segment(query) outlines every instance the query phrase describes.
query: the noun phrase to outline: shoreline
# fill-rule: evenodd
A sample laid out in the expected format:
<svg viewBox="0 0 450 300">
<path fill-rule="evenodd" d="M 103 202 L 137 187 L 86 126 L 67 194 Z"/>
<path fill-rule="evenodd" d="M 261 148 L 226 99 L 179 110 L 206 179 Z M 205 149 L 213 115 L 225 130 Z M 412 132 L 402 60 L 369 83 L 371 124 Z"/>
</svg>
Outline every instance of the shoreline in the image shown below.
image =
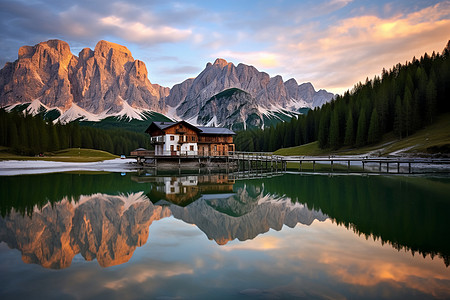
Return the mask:
<svg viewBox="0 0 450 300">
<path fill-rule="evenodd" d="M 135 164 L 135 159 L 123 159 L 118 158 L 114 159 L 106 160 L 95 162 L 70 162 L 48 161 L 26 160 L 8 160 L 0 161 L 0 176 L 28 175 L 33 174 L 39 174 L 52 173 L 76 171 L 93 171 L 116 172 L 127 172 L 136 171 L 140 168 Z"/>
</svg>

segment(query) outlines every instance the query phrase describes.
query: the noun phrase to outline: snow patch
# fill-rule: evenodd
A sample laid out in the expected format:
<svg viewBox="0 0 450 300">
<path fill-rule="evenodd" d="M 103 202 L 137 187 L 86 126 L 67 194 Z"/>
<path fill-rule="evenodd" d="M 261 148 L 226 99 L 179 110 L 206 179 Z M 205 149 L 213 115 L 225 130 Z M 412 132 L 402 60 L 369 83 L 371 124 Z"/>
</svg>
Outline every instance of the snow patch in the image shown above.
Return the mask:
<svg viewBox="0 0 450 300">
<path fill-rule="evenodd" d="M 181 103 L 174 107 L 168 106 L 168 110 L 166 114 L 165 115 L 169 118 L 173 120 L 178 121 L 182 119 L 178 116 L 178 115 L 176 111 L 178 107 L 179 107 Z"/>
<path fill-rule="evenodd" d="M 211 127 L 211 126 L 214 127 L 218 126 L 217 117 L 215 114 L 214 117 L 204 126 Z"/>
<path fill-rule="evenodd" d="M 190 125 L 199 126 L 204 126 L 197 123 L 198 116 L 193 116 L 195 117 L 190 118 L 184 121 L 187 121 L 185 122 L 192 124 Z"/>
<path fill-rule="evenodd" d="M 37 99 L 34 99 L 26 109 L 26 112 L 30 114 L 35 115 L 39 114 L 43 109 L 48 111 L 48 107 L 43 104 Z"/>
<path fill-rule="evenodd" d="M 62 124 L 68 123 L 75 120 L 80 119 L 84 121 L 92 121 L 96 122 L 101 120 L 105 116 L 103 115 L 97 115 L 89 112 L 83 109 L 74 103 L 72 103 L 72 106 L 67 110 L 58 118 L 53 122 L 55 123 L 59 122 Z"/>
<path fill-rule="evenodd" d="M 288 107 L 292 110 L 293 109 L 298 110 L 302 108 L 313 108 L 313 104 L 311 103 L 309 103 L 302 99 L 295 99 L 291 98 L 291 102 L 286 106 Z"/>
<path fill-rule="evenodd" d="M 123 100 L 119 95 L 119 97 L 122 101 L 122 109 L 121 111 L 117 113 L 111 116 L 124 117 L 129 121 L 133 120 L 131 119 L 143 120 L 142 116 L 144 111 L 140 109 L 134 108 L 129 105 L 127 101 Z"/>
</svg>

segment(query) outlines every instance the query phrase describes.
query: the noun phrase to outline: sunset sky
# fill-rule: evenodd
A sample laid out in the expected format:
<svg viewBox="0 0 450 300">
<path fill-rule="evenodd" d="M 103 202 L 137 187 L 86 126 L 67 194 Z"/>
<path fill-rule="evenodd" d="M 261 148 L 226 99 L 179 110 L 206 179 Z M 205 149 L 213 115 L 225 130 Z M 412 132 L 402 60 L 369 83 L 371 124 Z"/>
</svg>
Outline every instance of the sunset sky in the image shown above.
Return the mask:
<svg viewBox="0 0 450 300">
<path fill-rule="evenodd" d="M 0 64 L 16 60 L 18 49 L 24 45 L 33 45 L 49 39 L 60 39 L 68 42 L 75 56 L 84 47 L 93 49 L 98 41 L 102 39 L 124 45 L 129 48 L 135 59 L 145 61 L 151 82 L 170 87 L 188 78 L 197 76 L 204 68 L 207 62 L 212 62 L 219 57 L 235 64 L 242 63 L 251 65 L 274 76 L 282 74 L 284 81 L 294 77 L 298 83 L 310 81 L 318 89 L 322 88 L 335 93 L 342 93 L 357 83 L 380 73 L 383 67 L 388 69 L 397 63 L 411 60 L 413 56 L 419 57 L 426 52 L 441 52 L 450 38 L 450 1 L 422 1 L 418 0 L 398 1 L 333 0 L 289 1 L 197 1 L 93 0 L 86 1 L 36 0 L 0 0 Z"/>
</svg>

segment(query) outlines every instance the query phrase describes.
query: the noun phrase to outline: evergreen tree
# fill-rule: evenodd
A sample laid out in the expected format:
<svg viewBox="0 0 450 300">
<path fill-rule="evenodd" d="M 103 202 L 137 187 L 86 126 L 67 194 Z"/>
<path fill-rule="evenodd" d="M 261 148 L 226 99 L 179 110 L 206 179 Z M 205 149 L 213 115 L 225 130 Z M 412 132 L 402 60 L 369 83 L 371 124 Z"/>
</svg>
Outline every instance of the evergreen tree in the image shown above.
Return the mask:
<svg viewBox="0 0 450 300">
<path fill-rule="evenodd" d="M 29 154 L 29 146 L 28 129 L 26 125 L 26 123 L 25 118 L 21 118 L 18 129 L 19 141 L 20 148 L 22 153 L 20 154 L 24 155 Z"/>
<path fill-rule="evenodd" d="M 433 79 L 431 77 L 426 87 L 426 99 L 427 111 L 426 109 L 427 115 L 427 120 L 430 125 L 433 121 L 433 120 L 437 113 L 437 99 L 436 87 Z"/>
<path fill-rule="evenodd" d="M 381 140 L 381 136 L 379 122 L 379 117 L 376 109 L 374 109 L 371 116 L 368 133 L 368 142 L 369 144 L 373 144 L 378 142 Z"/>
<path fill-rule="evenodd" d="M 402 109 L 404 117 L 404 125 L 405 135 L 408 136 L 412 133 L 413 129 L 413 119 L 412 100 L 412 96 L 410 91 L 408 87 L 405 90 L 403 102 L 402 104 L 403 108 Z"/>
<path fill-rule="evenodd" d="M 268 151 L 275 151 L 277 148 L 276 140 L 276 136 L 275 129 L 271 127 L 269 133 L 269 147 Z"/>
<path fill-rule="evenodd" d="M 19 146 L 19 139 L 17 127 L 15 122 L 11 122 L 11 124 L 9 124 L 8 137 L 8 145 L 12 148 L 17 149 Z"/>
<path fill-rule="evenodd" d="M 60 149 L 60 145 L 59 138 L 56 127 L 57 126 L 51 125 L 49 127 L 48 125 L 50 140 L 48 148 L 48 151 L 55 151 Z"/>
<path fill-rule="evenodd" d="M 330 119 L 330 115 L 329 110 L 326 110 L 322 115 L 320 119 L 318 137 L 318 143 L 320 148 L 326 148 L 328 145 L 329 137 Z"/>
<path fill-rule="evenodd" d="M 341 142 L 340 133 L 338 112 L 338 111 L 335 107 L 332 115 L 330 123 L 329 136 L 329 145 L 334 149 L 338 149 L 340 146 L 340 140 Z"/>
<path fill-rule="evenodd" d="M 394 132 L 398 137 L 402 138 L 404 130 L 404 117 L 402 107 L 402 102 L 400 96 L 397 96 L 395 104 L 395 111 L 394 128 Z"/>
<path fill-rule="evenodd" d="M 355 135 L 354 126 L 353 115 L 351 109 L 350 109 L 348 113 L 346 124 L 345 135 L 344 144 L 347 145 L 351 146 L 352 145 L 355 143 Z"/>
<path fill-rule="evenodd" d="M 68 147 L 77 148 L 81 147 L 81 134 L 79 126 L 77 122 L 74 122 L 71 129 L 71 145 Z M 96 149 L 101 149 L 105 147 L 100 147 Z"/>
<path fill-rule="evenodd" d="M 361 110 L 359 114 L 357 129 L 356 138 L 356 145 L 358 146 L 362 146 L 366 144 L 367 140 L 367 127 L 366 114 L 364 108 L 361 108 Z"/>
</svg>

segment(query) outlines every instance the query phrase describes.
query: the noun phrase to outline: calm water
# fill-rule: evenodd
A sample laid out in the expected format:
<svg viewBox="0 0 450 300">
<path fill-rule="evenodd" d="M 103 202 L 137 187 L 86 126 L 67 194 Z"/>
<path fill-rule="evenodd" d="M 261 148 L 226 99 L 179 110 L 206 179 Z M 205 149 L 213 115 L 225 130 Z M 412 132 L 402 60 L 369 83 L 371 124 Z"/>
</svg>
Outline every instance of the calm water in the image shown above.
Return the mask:
<svg viewBox="0 0 450 300">
<path fill-rule="evenodd" d="M 450 178 L 342 175 L 338 176 L 287 174 L 264 178 L 239 179 L 227 174 L 173 176 L 167 175 L 105 173 L 101 174 L 55 174 L 0 177 L 0 299 L 48 299 L 223 299 L 289 299 L 293 298 L 318 299 L 450 299 L 450 218 Z"/>
</svg>

